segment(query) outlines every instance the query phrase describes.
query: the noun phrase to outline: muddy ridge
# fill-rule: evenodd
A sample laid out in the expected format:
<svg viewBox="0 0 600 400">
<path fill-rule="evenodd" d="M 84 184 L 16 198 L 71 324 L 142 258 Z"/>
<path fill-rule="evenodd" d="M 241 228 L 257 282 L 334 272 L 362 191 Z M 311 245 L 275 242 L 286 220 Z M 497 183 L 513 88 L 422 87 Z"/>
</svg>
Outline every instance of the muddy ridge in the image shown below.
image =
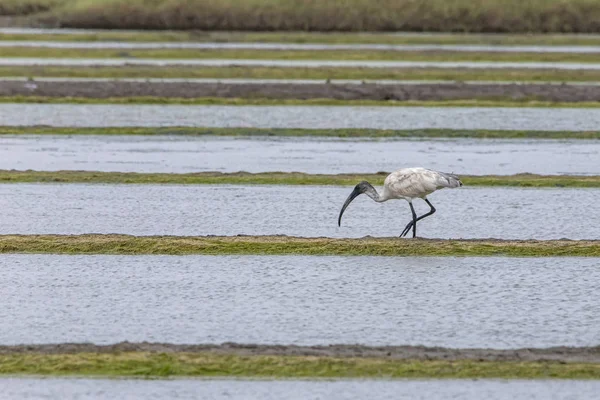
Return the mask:
<svg viewBox="0 0 600 400">
<path fill-rule="evenodd" d="M 426 360 L 444 360 L 448 361 L 463 360 L 486 361 L 542 361 L 600 363 L 600 346 L 592 347 L 570 347 L 528 348 L 509 350 L 481 349 L 454 349 L 438 347 L 410 346 L 379 346 L 375 347 L 360 345 L 338 345 L 316 346 L 278 345 L 240 344 L 235 343 L 183 345 L 165 343 L 131 342 L 122 342 L 109 345 L 97 345 L 89 343 L 76 343 L 0 346 L 0 355 L 36 353 L 37 354 L 70 354 L 83 352 L 104 353 L 134 352 L 187 353 L 207 353 L 245 356 L 254 355 L 344 357 Z"/>
<path fill-rule="evenodd" d="M 359 84 L 335 84 L 251 83 L 156 82 L 128 82 L 120 81 L 92 82 L 4 81 L 0 80 L 0 96 L 17 96 L 78 97 L 102 99 L 112 97 L 142 97 L 191 98 L 208 97 L 261 99 L 297 99 L 376 100 L 418 101 L 486 99 L 491 100 L 501 99 L 550 101 L 556 102 L 600 101 L 600 86 L 594 85 L 522 84 L 484 84 L 450 83 L 380 85 L 371 83 Z"/>
</svg>

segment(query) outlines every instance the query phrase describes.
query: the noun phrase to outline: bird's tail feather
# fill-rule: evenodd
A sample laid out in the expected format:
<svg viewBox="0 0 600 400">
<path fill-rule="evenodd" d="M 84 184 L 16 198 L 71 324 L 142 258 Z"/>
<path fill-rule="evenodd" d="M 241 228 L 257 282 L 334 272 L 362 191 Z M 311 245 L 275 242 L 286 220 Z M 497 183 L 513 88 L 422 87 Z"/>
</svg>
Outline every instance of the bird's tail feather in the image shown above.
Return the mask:
<svg viewBox="0 0 600 400">
<path fill-rule="evenodd" d="M 448 188 L 455 188 L 463 186 L 463 184 L 458 176 L 454 174 L 440 172 L 440 174 L 443 178 L 440 183 L 439 181 L 440 186 Z"/>
</svg>

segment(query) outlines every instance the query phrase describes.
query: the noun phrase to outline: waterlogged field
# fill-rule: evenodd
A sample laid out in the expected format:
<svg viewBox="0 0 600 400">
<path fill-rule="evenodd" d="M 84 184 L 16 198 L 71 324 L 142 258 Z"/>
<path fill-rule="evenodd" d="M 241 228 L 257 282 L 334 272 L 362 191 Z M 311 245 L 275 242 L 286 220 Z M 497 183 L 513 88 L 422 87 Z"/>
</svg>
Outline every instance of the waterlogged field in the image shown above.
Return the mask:
<svg viewBox="0 0 600 400">
<path fill-rule="evenodd" d="M 308 378 L 545 378 L 598 379 L 598 325 L 599 183 L 598 36 L 353 34 L 292 32 L 252 33 L 85 31 L 32 32 L 4 31 L 0 36 L 0 76 L 7 78 L 0 94 L 0 182 L 0 191 L 3 306 L 0 311 L 0 374 L 102 376 Z M 254 381 L 159 381 L 47 380 L 1 379 L 3 390 L 13 398 L 116 397 L 192 398 L 200 390 L 216 398 L 362 397 L 442 399 L 449 393 L 457 399 L 556 397 L 594 398 L 598 385 L 584 381 Z M 397 238 L 412 214 L 403 200 L 378 205 L 363 195 L 353 202 L 337 227 L 339 209 L 355 184 L 366 177 L 379 186 L 386 171 L 409 166 L 421 166 L 464 175 L 465 188 L 430 195 L 438 213 L 418 223 L 418 236 L 445 240 Z M 319 3 L 319 18 L 296 11 L 308 8 L 295 2 L 267 9 L 234 1 L 209 5 L 216 15 L 226 8 L 232 13 L 213 21 L 291 29 L 307 17 L 311 27 L 378 30 L 385 21 L 418 30 L 433 28 L 415 16 L 411 23 L 388 20 L 390 3 L 382 0 L 377 13 L 342 14 L 329 2 Z M 19 2 L 0 3 L 0 12 L 35 20 L 41 17 L 70 26 L 119 26 L 120 1 L 91 9 L 92 2 L 34 0 L 27 9 Z M 558 5 L 522 2 L 514 7 L 487 7 L 460 29 L 481 30 L 480 20 L 514 31 L 561 31 L 566 27 L 550 17 L 536 22 L 514 18 L 510 10 L 544 10 L 546 16 L 566 14 Z M 154 3 L 140 8 L 136 1 L 129 3 L 129 23 L 141 28 L 156 28 Z M 574 3 L 570 9 L 578 30 L 590 31 L 596 11 Z M 185 78 L 284 79 L 286 87 L 259 81 L 186 83 Z M 171 12 L 176 0 L 161 9 L 161 20 L 180 28 L 187 23 Z M 94 82 L 43 82 L 36 77 L 110 78 Z M 110 82 L 115 77 L 176 79 L 170 82 Z M 432 21 L 453 21 L 454 5 Z M 428 80 L 424 82 L 361 82 L 368 79 Z M 314 82 L 294 83 L 295 79 L 321 79 L 318 92 Z M 250 85 L 272 85 L 248 95 Z M 418 215 L 429 209 L 417 199 Z M 189 86 L 178 98 L 176 84 Z M 242 8 L 247 18 L 231 20 Z M 174 347 L 168 343 L 208 345 Z M 330 79 L 353 79 L 343 85 Z M 257 174 L 227 174 L 242 170 Z"/>
</svg>

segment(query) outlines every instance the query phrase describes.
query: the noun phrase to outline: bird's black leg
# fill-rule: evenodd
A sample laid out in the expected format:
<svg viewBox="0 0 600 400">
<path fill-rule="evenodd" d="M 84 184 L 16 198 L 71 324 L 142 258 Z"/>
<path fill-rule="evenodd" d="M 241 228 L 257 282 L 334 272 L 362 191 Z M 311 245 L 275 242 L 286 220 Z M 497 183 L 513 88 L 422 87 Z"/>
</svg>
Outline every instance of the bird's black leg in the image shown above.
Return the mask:
<svg viewBox="0 0 600 400">
<path fill-rule="evenodd" d="M 422 219 L 435 213 L 436 211 L 435 207 L 431 204 L 427 198 L 425 198 L 426 203 L 430 206 L 430 211 L 427 213 L 417 218 L 416 221 L 418 221 Z M 416 222 L 412 221 L 407 224 L 407 225 L 403 231 L 400 236 L 401 237 L 405 236 L 410 230 Z M 411 206 L 412 208 L 412 203 Z"/>
<path fill-rule="evenodd" d="M 412 227 L 413 233 L 413 238 L 417 237 L 416 236 L 416 229 L 417 215 L 416 213 L 413 205 L 411 201 L 409 204 L 411 209 L 413 219 L 412 223 L 413 223 Z"/>
</svg>

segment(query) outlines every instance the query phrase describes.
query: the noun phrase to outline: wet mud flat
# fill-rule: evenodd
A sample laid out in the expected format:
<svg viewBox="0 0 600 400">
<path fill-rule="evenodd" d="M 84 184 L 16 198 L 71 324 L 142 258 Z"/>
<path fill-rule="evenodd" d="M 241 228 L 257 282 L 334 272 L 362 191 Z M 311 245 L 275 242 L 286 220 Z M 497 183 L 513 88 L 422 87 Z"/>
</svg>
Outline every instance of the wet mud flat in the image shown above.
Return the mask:
<svg viewBox="0 0 600 400">
<path fill-rule="evenodd" d="M 128 97 L 196 98 L 206 97 L 254 99 L 258 98 L 287 100 L 292 99 L 376 100 L 417 101 L 485 99 L 490 100 L 501 99 L 550 101 L 561 102 L 596 101 L 600 100 L 600 85 L 516 84 L 490 84 L 451 83 L 389 84 L 382 85 L 369 83 L 360 84 L 326 83 L 299 84 L 289 83 L 230 83 L 177 82 L 87 81 L 33 81 L 0 81 L 0 96 L 80 97 L 98 99 Z"/>
<path fill-rule="evenodd" d="M 24 345 L 0 346 L 0 355 L 25 354 L 64 354 L 93 353 L 110 354 L 128 352 L 172 353 L 211 353 L 221 355 L 250 356 L 297 356 L 351 358 L 377 358 L 401 360 L 425 360 L 429 361 L 440 360 L 450 361 L 469 360 L 477 361 L 568 362 L 600 363 L 600 346 L 592 347 L 574 347 L 564 346 L 544 348 L 501 349 L 464 349 L 418 346 L 369 346 L 357 344 L 348 345 L 342 344 L 309 346 L 225 343 L 221 344 L 183 344 L 136 342 L 120 342 L 115 344 L 99 345 L 88 343 L 67 343 Z"/>
</svg>

